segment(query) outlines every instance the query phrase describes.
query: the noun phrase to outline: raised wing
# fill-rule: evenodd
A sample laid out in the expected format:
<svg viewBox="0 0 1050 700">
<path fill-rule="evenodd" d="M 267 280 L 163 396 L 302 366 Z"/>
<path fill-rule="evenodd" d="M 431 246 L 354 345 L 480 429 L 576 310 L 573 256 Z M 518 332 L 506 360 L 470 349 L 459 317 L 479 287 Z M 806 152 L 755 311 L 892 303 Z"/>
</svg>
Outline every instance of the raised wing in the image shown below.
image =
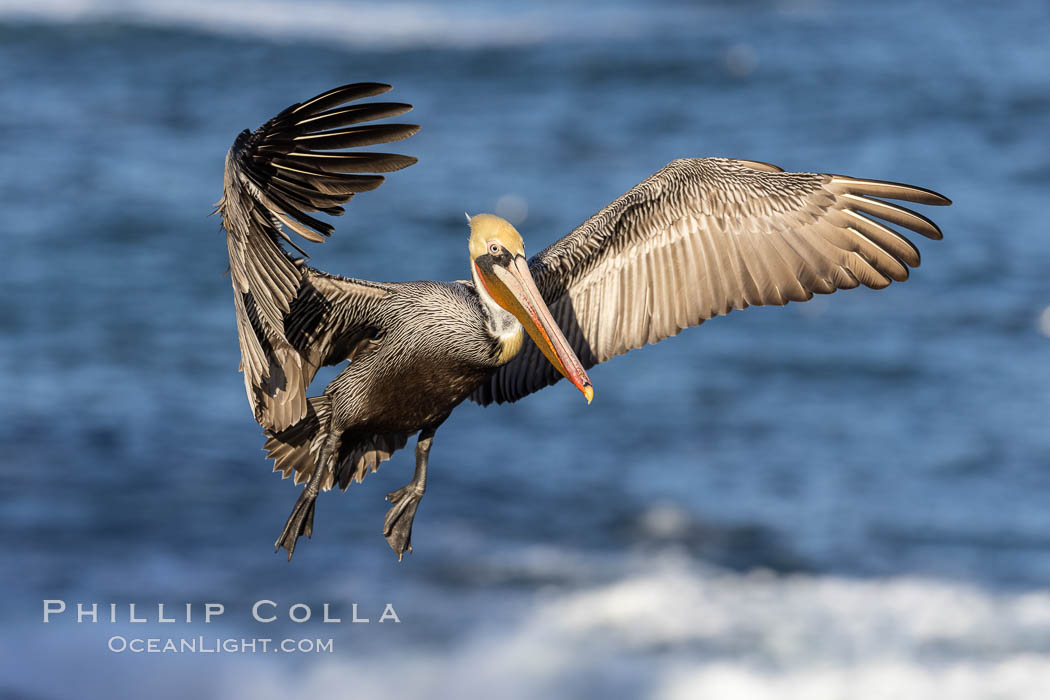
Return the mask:
<svg viewBox="0 0 1050 700">
<path fill-rule="evenodd" d="M 909 185 L 823 174 L 789 173 L 764 163 L 717 158 L 675 160 L 593 216 L 581 226 L 529 260 L 530 268 L 547 304 L 586 369 L 632 349 L 664 339 L 714 316 L 755 305 L 781 305 L 856 286 L 879 288 L 908 278 L 908 268 L 920 265 L 919 252 L 907 239 L 871 216 L 937 240 L 943 236 L 937 226 L 924 216 L 876 197 L 947 206 L 951 201 L 931 191 Z M 480 404 L 513 401 L 556 382 L 561 376 L 528 339 L 520 353 L 471 396 Z"/>
<path fill-rule="evenodd" d="M 305 391 L 318 367 L 345 359 L 355 345 L 379 334 L 377 306 L 393 291 L 387 286 L 320 273 L 282 249 L 281 239 L 305 255 L 288 231 L 320 243 L 334 228 L 306 213 L 344 214 L 343 204 L 359 192 L 375 189 L 385 180 L 379 173 L 399 170 L 416 162 L 412 156 L 369 152 L 332 152 L 339 149 L 398 141 L 414 134 L 419 127 L 405 124 L 355 125 L 408 112 L 410 105 L 378 102 L 348 105 L 351 101 L 388 92 L 390 85 L 359 83 L 336 88 L 286 109 L 254 132 L 243 131 L 226 157 L 223 198 L 218 205 L 226 232 L 246 391 L 256 419 L 264 428 L 279 431 L 299 421 L 308 412 Z"/>
</svg>

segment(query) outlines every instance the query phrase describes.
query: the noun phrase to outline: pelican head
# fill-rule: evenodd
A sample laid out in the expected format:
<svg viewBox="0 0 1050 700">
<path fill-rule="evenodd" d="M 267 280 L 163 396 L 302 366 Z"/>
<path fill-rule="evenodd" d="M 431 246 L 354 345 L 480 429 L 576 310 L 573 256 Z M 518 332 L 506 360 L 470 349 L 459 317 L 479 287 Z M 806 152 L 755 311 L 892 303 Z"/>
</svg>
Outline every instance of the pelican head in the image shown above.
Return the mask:
<svg viewBox="0 0 1050 700">
<path fill-rule="evenodd" d="M 593 396 L 593 388 L 581 363 L 549 311 L 530 273 L 521 236 L 509 222 L 493 214 L 479 214 L 472 217 L 468 216 L 471 232 L 469 248 L 474 275 L 480 283 L 479 294 L 484 295 L 517 318 L 537 346 L 556 369 L 579 389 L 590 403 Z"/>
</svg>

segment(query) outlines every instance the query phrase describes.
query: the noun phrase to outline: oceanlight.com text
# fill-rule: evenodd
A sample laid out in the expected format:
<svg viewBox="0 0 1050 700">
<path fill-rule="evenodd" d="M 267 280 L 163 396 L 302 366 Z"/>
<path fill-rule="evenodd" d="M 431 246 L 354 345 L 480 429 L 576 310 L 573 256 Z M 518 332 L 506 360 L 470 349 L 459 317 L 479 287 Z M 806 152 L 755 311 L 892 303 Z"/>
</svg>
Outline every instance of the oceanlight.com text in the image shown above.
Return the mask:
<svg viewBox="0 0 1050 700">
<path fill-rule="evenodd" d="M 107 645 L 109 652 L 139 654 L 143 653 L 162 654 L 202 653 L 207 654 L 223 653 L 228 654 L 273 653 L 293 654 L 298 653 L 334 653 L 334 639 L 308 638 L 289 638 L 276 640 L 272 638 L 228 638 L 199 636 L 195 637 L 168 637 L 144 638 L 116 635 L 109 638 Z"/>
</svg>

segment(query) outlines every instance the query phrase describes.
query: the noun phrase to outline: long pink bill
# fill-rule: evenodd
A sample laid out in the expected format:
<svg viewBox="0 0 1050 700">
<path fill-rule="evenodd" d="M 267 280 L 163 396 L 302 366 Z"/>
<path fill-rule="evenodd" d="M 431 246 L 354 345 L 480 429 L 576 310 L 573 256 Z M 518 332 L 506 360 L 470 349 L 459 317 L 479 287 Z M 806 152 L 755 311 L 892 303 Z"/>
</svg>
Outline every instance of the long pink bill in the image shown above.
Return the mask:
<svg viewBox="0 0 1050 700">
<path fill-rule="evenodd" d="M 533 279 L 524 256 L 518 254 L 507 268 L 493 266 L 494 275 L 510 295 L 503 298 L 502 294 L 493 294 L 495 300 L 516 316 L 530 336 L 554 367 L 583 393 L 589 404 L 593 397 L 593 388 L 584 368 L 547 307 Z M 490 289 L 490 294 L 497 290 Z"/>
</svg>

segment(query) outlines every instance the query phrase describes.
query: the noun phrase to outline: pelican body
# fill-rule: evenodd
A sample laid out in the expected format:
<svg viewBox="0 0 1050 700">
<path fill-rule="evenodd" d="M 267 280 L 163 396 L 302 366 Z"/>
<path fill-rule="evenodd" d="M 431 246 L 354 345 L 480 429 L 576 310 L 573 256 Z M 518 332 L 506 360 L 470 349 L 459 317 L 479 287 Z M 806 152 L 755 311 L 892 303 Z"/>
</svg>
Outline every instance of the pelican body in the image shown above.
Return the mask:
<svg viewBox="0 0 1050 700">
<path fill-rule="evenodd" d="M 919 265 L 919 253 L 909 240 L 876 218 L 939 240 L 941 232 L 928 218 L 884 199 L 943 205 L 951 202 L 933 191 L 902 184 L 811 173 L 788 173 L 763 162 L 715 158 L 675 160 L 534 257 L 527 258 L 520 233 L 508 222 L 489 213 L 468 217 L 470 281 L 381 283 L 332 275 L 312 268 L 284 248 L 285 243 L 305 255 L 288 232 L 319 243 L 334 229 L 306 212 L 339 215 L 353 194 L 378 188 L 385 174 L 414 164 L 412 156 L 345 149 L 402 140 L 419 129 L 408 124 L 360 124 L 408 112 L 409 104 L 358 101 L 391 90 L 386 84 L 362 83 L 341 86 L 288 108 L 253 132 L 241 132 L 227 156 L 221 212 L 227 239 L 246 392 L 255 417 L 268 437 L 264 445 L 276 471 L 305 483 L 275 547 L 292 555 L 300 535 L 311 536 L 318 492 L 360 481 L 417 434 L 415 475 L 406 486 L 391 493 L 383 534 L 399 559 L 411 548 L 412 523 L 426 487 L 429 452 L 437 428 L 467 397 L 483 405 L 517 400 L 565 377 L 591 402 L 594 389 L 585 370 L 614 356 L 673 335 L 714 316 L 752 305 L 781 304 L 860 285 L 881 289 Z M 321 365 L 347 364 L 319 396 L 306 397 L 307 388 Z"/>
</svg>

